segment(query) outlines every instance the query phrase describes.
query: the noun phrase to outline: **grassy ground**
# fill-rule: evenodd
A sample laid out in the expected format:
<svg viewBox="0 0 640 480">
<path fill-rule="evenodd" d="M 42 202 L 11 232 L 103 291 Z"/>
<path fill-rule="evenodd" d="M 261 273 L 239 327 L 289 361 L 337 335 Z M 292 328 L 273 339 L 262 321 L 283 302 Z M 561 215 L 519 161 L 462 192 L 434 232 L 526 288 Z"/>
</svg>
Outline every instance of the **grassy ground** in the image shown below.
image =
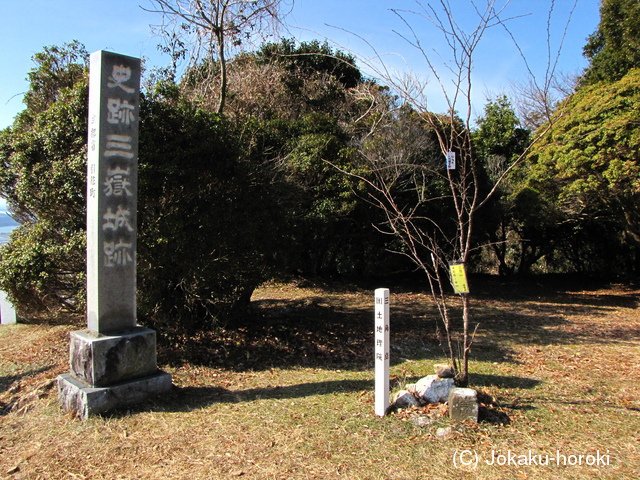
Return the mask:
<svg viewBox="0 0 640 480">
<path fill-rule="evenodd" d="M 255 293 L 254 325 L 231 327 L 193 340 L 175 339 L 159 349 L 161 367 L 172 374 L 176 388 L 170 394 L 131 409 L 81 422 L 60 411 L 56 401 L 55 376 L 67 372 L 68 331 L 82 327 L 76 323 L 0 326 L 0 479 L 211 479 L 234 478 L 277 479 L 464 479 L 639 478 L 640 468 L 640 290 L 619 285 L 599 286 L 524 283 L 503 285 L 492 279 L 476 279 L 473 285 L 474 319 L 481 322 L 471 365 L 471 382 L 491 404 L 492 422 L 451 423 L 437 406 L 377 418 L 373 414 L 372 290 L 307 284 L 269 284 Z M 433 372 L 433 364 L 445 361 L 434 336 L 435 316 L 428 296 L 421 292 L 393 289 L 392 294 L 392 376 L 394 389 Z"/>
</svg>

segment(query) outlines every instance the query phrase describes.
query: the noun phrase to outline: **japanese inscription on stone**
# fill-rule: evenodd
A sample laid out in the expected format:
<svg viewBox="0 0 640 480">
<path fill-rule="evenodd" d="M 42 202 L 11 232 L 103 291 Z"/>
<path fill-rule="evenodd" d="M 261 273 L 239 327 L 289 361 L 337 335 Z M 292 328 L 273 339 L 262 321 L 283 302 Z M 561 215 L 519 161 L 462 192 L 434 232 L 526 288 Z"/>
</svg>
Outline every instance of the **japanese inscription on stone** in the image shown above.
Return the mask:
<svg viewBox="0 0 640 480">
<path fill-rule="evenodd" d="M 123 331 L 136 325 L 136 255 L 137 211 L 137 175 L 140 63 L 139 59 L 103 51 L 92 53 L 90 68 L 89 129 L 87 205 L 87 314 L 88 328 L 98 333 Z"/>
</svg>

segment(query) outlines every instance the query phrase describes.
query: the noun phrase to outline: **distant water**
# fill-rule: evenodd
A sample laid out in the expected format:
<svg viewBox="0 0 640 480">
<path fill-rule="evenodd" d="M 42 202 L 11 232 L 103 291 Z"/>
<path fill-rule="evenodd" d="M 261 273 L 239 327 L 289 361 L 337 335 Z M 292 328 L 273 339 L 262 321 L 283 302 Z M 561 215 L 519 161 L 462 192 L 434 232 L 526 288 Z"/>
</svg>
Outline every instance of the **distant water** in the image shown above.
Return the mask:
<svg viewBox="0 0 640 480">
<path fill-rule="evenodd" d="M 10 238 L 10 236 L 9 238 L 10 232 L 5 232 L 0 230 L 0 245 L 3 245 L 9 242 Z"/>
<path fill-rule="evenodd" d="M 20 225 L 16 222 L 5 212 L 0 211 L 0 244 L 8 243 L 9 239 L 9 235 L 13 229 Z"/>
</svg>

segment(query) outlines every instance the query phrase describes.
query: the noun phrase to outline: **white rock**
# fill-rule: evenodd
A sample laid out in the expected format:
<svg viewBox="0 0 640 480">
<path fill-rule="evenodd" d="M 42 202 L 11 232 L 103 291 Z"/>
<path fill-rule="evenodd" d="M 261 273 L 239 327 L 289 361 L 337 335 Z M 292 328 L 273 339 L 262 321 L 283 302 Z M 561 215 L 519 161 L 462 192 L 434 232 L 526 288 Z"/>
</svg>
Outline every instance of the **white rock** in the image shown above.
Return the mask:
<svg viewBox="0 0 640 480">
<path fill-rule="evenodd" d="M 430 403 L 435 403 L 439 402 L 443 403 L 448 401 L 449 391 L 456 386 L 453 378 L 440 378 L 436 375 L 430 375 L 423 378 L 416 383 L 416 392 L 421 398 Z"/>
<path fill-rule="evenodd" d="M 433 418 L 429 417 L 421 416 L 417 416 L 419 417 L 415 417 L 411 418 L 411 422 L 416 426 L 422 428 L 429 426 L 434 423 L 435 420 Z"/>
<path fill-rule="evenodd" d="M 438 428 L 436 432 L 436 438 L 439 440 L 447 440 L 452 437 L 453 431 L 452 427 L 444 427 L 442 428 Z"/>
</svg>

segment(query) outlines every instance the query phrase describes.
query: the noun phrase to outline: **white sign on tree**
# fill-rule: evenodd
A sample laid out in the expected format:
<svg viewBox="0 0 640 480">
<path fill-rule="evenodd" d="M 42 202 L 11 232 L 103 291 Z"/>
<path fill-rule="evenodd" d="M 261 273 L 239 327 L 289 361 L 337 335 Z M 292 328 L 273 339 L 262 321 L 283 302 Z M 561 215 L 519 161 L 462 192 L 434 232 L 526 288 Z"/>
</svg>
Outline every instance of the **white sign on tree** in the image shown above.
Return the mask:
<svg viewBox="0 0 640 480">
<path fill-rule="evenodd" d="M 447 170 L 455 170 L 456 168 L 456 156 L 455 152 L 449 150 L 446 154 L 446 160 Z"/>
<path fill-rule="evenodd" d="M 380 417 L 384 417 L 389 406 L 389 370 L 390 360 L 389 349 L 390 327 L 390 312 L 389 289 L 385 288 L 380 288 L 375 290 L 375 327 L 374 336 L 375 346 L 374 350 L 375 360 L 375 414 Z"/>
</svg>

